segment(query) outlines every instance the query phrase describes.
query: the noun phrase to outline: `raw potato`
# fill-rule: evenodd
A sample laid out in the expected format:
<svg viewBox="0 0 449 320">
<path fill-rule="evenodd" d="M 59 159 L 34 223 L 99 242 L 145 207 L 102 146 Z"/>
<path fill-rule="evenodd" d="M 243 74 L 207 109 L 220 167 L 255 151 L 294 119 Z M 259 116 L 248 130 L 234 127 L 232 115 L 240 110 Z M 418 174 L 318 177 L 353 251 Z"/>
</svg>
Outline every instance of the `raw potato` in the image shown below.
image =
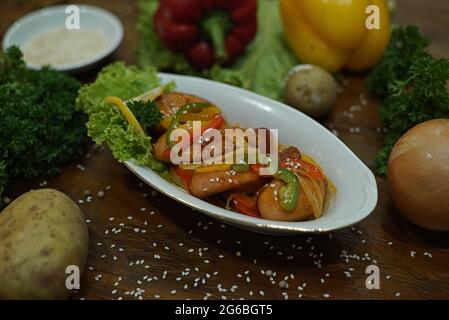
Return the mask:
<svg viewBox="0 0 449 320">
<path fill-rule="evenodd" d="M 83 271 L 88 249 L 88 233 L 83 214 L 76 204 L 66 195 L 58 191 L 50 189 L 42 189 L 26 193 L 14 201 L 0 213 L 0 299 L 65 299 L 72 293 L 65 286 L 66 279 L 69 275 L 65 273 L 67 265 L 76 265 Z"/>
<path fill-rule="evenodd" d="M 286 103 L 312 117 L 316 118 L 320 118 L 326 115 L 330 112 L 336 101 L 337 97 L 337 83 L 330 73 L 319 67 L 312 65 L 300 65 L 291 70 L 286 84 L 284 94 Z"/>
</svg>

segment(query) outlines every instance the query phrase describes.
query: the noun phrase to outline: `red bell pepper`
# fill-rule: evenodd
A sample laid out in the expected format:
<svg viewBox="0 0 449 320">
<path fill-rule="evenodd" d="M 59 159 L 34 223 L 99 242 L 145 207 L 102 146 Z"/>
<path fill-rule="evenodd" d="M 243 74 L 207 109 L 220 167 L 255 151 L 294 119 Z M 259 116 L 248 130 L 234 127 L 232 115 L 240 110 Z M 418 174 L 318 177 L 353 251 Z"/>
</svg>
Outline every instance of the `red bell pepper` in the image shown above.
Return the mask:
<svg viewBox="0 0 449 320">
<path fill-rule="evenodd" d="M 219 129 L 225 124 L 225 120 L 222 114 L 218 114 L 214 115 L 213 119 L 208 122 L 204 127 L 201 127 L 201 135 L 203 135 L 207 130 L 212 129 Z M 190 143 L 193 143 L 193 141 L 197 141 L 201 138 L 197 136 L 194 136 L 191 129 L 189 129 L 190 139 Z M 164 156 L 170 157 L 171 149 L 172 148 L 166 147 L 168 148 L 164 150 Z"/>
<path fill-rule="evenodd" d="M 257 197 L 250 197 L 242 193 L 239 193 L 232 195 L 232 199 L 231 202 L 232 208 L 240 213 L 253 217 L 259 218 L 261 217 L 259 211 L 257 203 Z"/>
<path fill-rule="evenodd" d="M 183 183 L 185 189 L 189 192 L 190 192 L 190 186 L 194 171 L 190 170 L 185 170 L 181 168 L 178 166 L 176 166 L 175 170 L 175 174 L 180 178 Z"/>
<path fill-rule="evenodd" d="M 260 172 L 259 172 L 261 168 L 262 167 L 264 167 L 260 164 L 253 164 L 251 165 L 250 166 L 250 171 L 258 175 L 260 175 Z"/>
<path fill-rule="evenodd" d="M 184 54 L 194 67 L 201 70 L 211 67 L 214 63 L 231 61 L 241 54 L 254 37 L 257 30 L 257 0 L 161 0 L 160 5 L 153 18 L 153 22 L 155 30 L 162 42 L 173 51 Z"/>
<path fill-rule="evenodd" d="M 281 161 L 280 166 L 282 168 L 288 169 L 294 171 L 299 171 L 303 170 L 309 174 L 314 178 L 317 180 L 324 180 L 325 178 L 323 174 L 319 168 L 313 164 L 309 162 L 299 159 L 290 159 L 289 161 L 285 160 Z"/>
<path fill-rule="evenodd" d="M 251 165 L 250 166 L 250 171 L 258 175 L 263 178 L 269 178 L 273 176 L 271 175 L 263 175 L 260 173 L 260 169 L 263 168 L 264 168 L 268 167 L 259 163 Z"/>
<path fill-rule="evenodd" d="M 206 126 L 201 128 L 201 135 L 202 135 L 207 131 L 210 129 L 219 129 L 225 124 L 225 120 L 223 116 L 224 115 L 218 114 L 214 116 L 212 120 L 207 123 Z M 200 137 L 193 136 L 193 141 L 197 141 Z"/>
</svg>

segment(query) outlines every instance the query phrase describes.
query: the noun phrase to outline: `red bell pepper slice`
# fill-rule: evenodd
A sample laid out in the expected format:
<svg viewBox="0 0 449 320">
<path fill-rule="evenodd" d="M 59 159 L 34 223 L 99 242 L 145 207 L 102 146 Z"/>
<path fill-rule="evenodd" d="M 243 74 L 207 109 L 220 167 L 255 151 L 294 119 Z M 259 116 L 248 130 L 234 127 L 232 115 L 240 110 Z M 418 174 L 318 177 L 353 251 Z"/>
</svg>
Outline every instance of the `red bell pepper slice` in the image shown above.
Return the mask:
<svg viewBox="0 0 449 320">
<path fill-rule="evenodd" d="M 280 166 L 282 168 L 288 169 L 294 171 L 298 171 L 303 170 L 307 172 L 307 173 L 317 180 L 324 180 L 325 178 L 323 174 L 319 168 L 313 164 L 309 162 L 299 159 L 290 159 L 289 161 L 285 160 L 281 161 Z"/>
<path fill-rule="evenodd" d="M 250 165 L 250 171 L 260 176 L 261 177 L 268 178 L 273 176 L 271 175 L 264 175 L 260 174 L 260 169 L 265 167 L 264 165 L 257 163 L 259 164 L 256 164 Z"/>
<path fill-rule="evenodd" d="M 240 213 L 253 217 L 259 218 L 261 217 L 259 211 L 257 203 L 257 197 L 250 197 L 242 193 L 237 193 L 233 195 L 232 194 L 231 204 L 233 209 L 234 209 Z"/>
<path fill-rule="evenodd" d="M 190 186 L 191 182 L 194 172 L 193 170 L 185 170 L 178 166 L 177 165 L 175 169 L 175 173 L 182 181 L 186 190 L 189 192 L 190 192 Z"/>
<path fill-rule="evenodd" d="M 205 133 L 207 130 L 214 129 L 219 129 L 225 124 L 225 120 L 222 114 L 218 114 L 214 116 L 212 120 L 208 122 L 205 126 L 201 128 L 201 135 Z M 192 142 L 200 139 L 200 137 L 196 136 L 193 135 L 192 129 L 189 129 L 190 141 L 190 143 L 194 143 Z M 172 149 L 169 148 L 165 149 L 163 155 L 167 157 L 170 157 L 171 150 Z"/>
</svg>

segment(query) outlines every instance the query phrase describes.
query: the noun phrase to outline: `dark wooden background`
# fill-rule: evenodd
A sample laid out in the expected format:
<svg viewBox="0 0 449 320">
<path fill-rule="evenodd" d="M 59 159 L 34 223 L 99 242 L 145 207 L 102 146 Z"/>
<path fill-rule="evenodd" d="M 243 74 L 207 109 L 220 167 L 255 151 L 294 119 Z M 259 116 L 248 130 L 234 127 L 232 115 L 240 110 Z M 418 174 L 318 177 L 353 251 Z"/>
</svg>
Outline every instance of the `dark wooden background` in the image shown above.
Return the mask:
<svg viewBox="0 0 449 320">
<path fill-rule="evenodd" d="M 379 202 L 371 216 L 357 226 L 328 235 L 312 236 L 279 237 L 260 235 L 223 225 L 183 206 L 145 186 L 123 166 L 113 160 L 108 150 L 91 147 L 85 158 L 64 168 L 58 177 L 45 181 L 40 180 L 26 183 L 13 183 L 7 194 L 12 198 L 32 188 L 49 187 L 60 189 L 77 201 L 87 217 L 90 239 L 89 254 L 80 292 L 74 295 L 73 299 L 139 299 L 201 299 L 205 298 L 216 299 L 390 299 L 449 298 L 449 234 L 428 232 L 412 225 L 398 214 L 390 199 L 386 179 L 378 178 Z M 382 144 L 381 124 L 378 117 L 378 102 L 366 92 L 361 76 L 344 76 L 342 94 L 332 113 L 323 123 L 332 130 L 367 164 L 372 168 L 374 156 Z M 449 12 L 449 1 L 400 0 L 396 16 L 397 23 L 418 25 L 425 34 L 433 39 L 431 50 L 435 55 L 449 57 L 449 35 L 447 31 Z M 125 27 L 125 40 L 112 59 L 122 59 L 130 63 L 134 63 L 133 51 L 139 40 L 135 28 L 137 17 L 137 4 L 133 1 L 93 1 L 84 2 L 104 7 L 119 16 Z M 0 5 L 0 36 L 18 18 L 34 9 L 66 1 L 19 1 L 1 0 Z M 375 264 L 380 267 L 381 281 L 379 290 L 368 290 L 365 285 L 367 265 Z M 88 203 L 84 194 L 87 189 L 94 195 Z M 105 191 L 105 196 L 102 200 L 96 196 L 99 191 Z M 93 72 L 84 78 L 95 77 Z M 360 103 L 366 98 L 367 105 Z"/>
</svg>

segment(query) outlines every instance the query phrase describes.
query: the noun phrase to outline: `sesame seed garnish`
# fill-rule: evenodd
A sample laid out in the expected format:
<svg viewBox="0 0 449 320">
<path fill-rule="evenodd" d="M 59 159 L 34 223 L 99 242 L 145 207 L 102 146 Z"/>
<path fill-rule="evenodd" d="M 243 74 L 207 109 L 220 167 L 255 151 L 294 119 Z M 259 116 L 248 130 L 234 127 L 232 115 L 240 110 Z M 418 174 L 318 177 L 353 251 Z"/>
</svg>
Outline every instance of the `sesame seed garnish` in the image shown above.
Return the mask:
<svg viewBox="0 0 449 320">
<path fill-rule="evenodd" d="M 287 281 L 283 280 L 281 280 L 278 285 L 280 285 L 278 286 L 282 289 L 288 289 L 289 285 L 288 285 Z"/>
</svg>

